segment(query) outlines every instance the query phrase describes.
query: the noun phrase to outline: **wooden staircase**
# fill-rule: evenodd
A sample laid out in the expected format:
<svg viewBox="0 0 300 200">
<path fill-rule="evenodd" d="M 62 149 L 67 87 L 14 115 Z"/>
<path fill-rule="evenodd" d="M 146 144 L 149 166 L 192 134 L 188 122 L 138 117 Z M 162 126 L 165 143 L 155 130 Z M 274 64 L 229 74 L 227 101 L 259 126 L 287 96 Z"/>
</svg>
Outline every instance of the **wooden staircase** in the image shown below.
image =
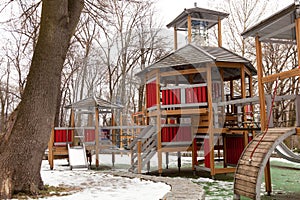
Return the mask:
<svg viewBox="0 0 300 200">
<path fill-rule="evenodd" d="M 272 153 L 275 149 L 283 140 L 292 135 L 296 133 L 296 127 L 292 128 L 270 128 L 263 138 L 263 134 L 257 135 L 248 145 L 245 149 L 241 156 L 238 164 L 236 170 L 234 181 L 234 199 L 240 199 L 240 196 L 245 196 L 250 198 L 260 200 L 260 195 L 261 185 L 264 169 Z M 251 157 L 252 151 L 253 152 L 252 159 Z"/>
<path fill-rule="evenodd" d="M 141 173 L 143 167 L 147 164 L 148 164 L 148 172 L 150 169 L 150 161 L 152 157 L 156 154 L 157 150 L 156 151 L 157 141 L 157 133 L 156 129 L 153 125 L 149 125 L 144 129 L 142 131 L 131 143 L 129 147 L 131 151 L 131 166 L 129 169 L 130 172 L 137 173 Z"/>
</svg>

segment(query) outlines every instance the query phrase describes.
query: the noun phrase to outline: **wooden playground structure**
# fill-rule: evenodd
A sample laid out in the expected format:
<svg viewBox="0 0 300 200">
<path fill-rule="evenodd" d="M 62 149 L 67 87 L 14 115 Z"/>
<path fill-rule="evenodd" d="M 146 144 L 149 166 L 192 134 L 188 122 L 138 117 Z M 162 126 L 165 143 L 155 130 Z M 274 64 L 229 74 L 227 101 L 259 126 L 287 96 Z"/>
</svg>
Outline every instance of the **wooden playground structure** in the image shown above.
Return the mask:
<svg viewBox="0 0 300 200">
<path fill-rule="evenodd" d="M 299 94 L 290 95 L 295 99 L 296 109 L 296 120 L 295 127 L 283 128 L 268 128 L 273 126 L 267 115 L 265 103 L 266 101 L 264 89 L 264 84 L 272 82 L 277 82 L 288 78 L 297 77 L 299 81 L 300 71 L 300 7 L 299 3 L 295 3 L 274 14 L 263 21 L 242 33 L 243 37 L 255 37 L 257 67 L 258 71 L 258 82 L 260 109 L 261 125 L 261 132 L 247 147 L 244 151 L 239 161 L 235 175 L 234 188 L 235 199 L 240 199 L 240 196 L 245 196 L 254 199 L 260 199 L 260 190 L 263 172 L 265 175 L 265 179 L 266 191 L 269 195 L 272 191 L 271 182 L 270 166 L 269 159 L 273 151 L 288 137 L 296 134 L 300 135 L 300 98 Z M 297 48 L 298 64 L 293 69 L 264 77 L 263 72 L 263 58 L 261 42 L 282 43 L 289 43 L 296 44 Z M 276 95 L 276 86 L 274 90 Z"/>
<path fill-rule="evenodd" d="M 278 39 L 297 39 L 298 59 L 300 61 L 300 18 L 295 13 L 300 14 L 299 5 L 292 5 L 244 33 L 245 37 L 256 37 L 257 72 L 248 60 L 237 55 L 222 47 L 221 21 L 228 14 L 199 8 L 186 9 L 166 27 L 174 27 L 175 51 L 145 69 L 137 74 L 144 82 L 146 89 L 146 100 L 145 109 L 149 126 L 141 132 L 139 138 L 130 146 L 137 155 L 132 154 L 136 160 L 130 170 L 141 173 L 142 169 L 156 152 L 158 156 L 158 172 L 163 174 L 162 163 L 162 154 L 165 153 L 167 157 L 170 152 L 177 152 L 178 158 L 178 165 L 180 169 L 180 152 L 192 151 L 192 169 L 208 171 L 212 176 L 223 173 L 236 172 L 234 188 L 235 198 L 239 199 L 241 195 L 256 199 L 260 199 L 260 188 L 262 175 L 265 171 L 266 191 L 271 194 L 271 183 L 269 158 L 273 150 L 282 153 L 283 140 L 292 135 L 300 135 L 300 94 L 293 94 L 284 96 L 268 95 L 264 94 L 264 84 L 293 77 L 300 77 L 300 67 L 295 67 L 288 71 L 264 77 L 262 69 L 262 52 L 261 41 L 278 42 Z M 288 101 L 294 101 L 296 121 L 293 127 L 274 128 L 272 112 L 274 102 Z M 202 40 L 192 40 L 202 34 L 214 25 L 218 26 L 218 47 L 201 46 Z M 177 31 L 186 31 L 188 44 L 177 50 Z M 253 83 L 252 76 L 258 75 L 259 96 L 253 97 Z M 285 150 L 290 156 L 283 157 L 300 163 L 300 157 L 294 154 L 289 150 Z M 204 153 L 204 160 L 198 160 L 199 149 Z M 254 119 L 254 108 L 259 108 L 258 119 Z M 239 92 L 233 87 L 239 83 Z M 223 166 L 216 166 L 221 159 Z M 166 157 L 166 167 L 169 161 Z M 297 38 L 285 38 L 293 36 Z M 291 31 L 295 33 L 285 33 Z"/>
<path fill-rule="evenodd" d="M 300 10 L 299 5 L 293 4 L 248 30 L 243 33 L 243 37 L 255 37 L 256 45 L 257 71 L 250 61 L 222 47 L 222 31 L 221 20 L 227 17 L 226 13 L 196 7 L 190 9 L 186 9 L 166 27 L 174 29 L 174 51 L 138 73 L 145 87 L 145 106 L 142 112 L 134 114 L 134 123 L 127 125 L 121 124 L 115 125 L 113 115 L 110 126 L 99 125 L 99 113 L 112 113 L 113 109 L 121 109 L 122 107 L 103 100 L 92 97 L 67 106 L 71 111 L 70 127 L 62 127 L 53 129 L 49 143 L 49 164 L 53 170 L 53 159 L 58 156 L 65 156 L 69 154 L 68 145 L 75 146 L 83 144 L 88 152 L 93 152 L 96 156 L 96 166 L 99 166 L 99 153 L 106 152 L 114 154 L 122 151 L 125 143 L 131 154 L 131 166 L 129 170 L 136 173 L 141 173 L 145 166 L 150 170 L 150 160 L 157 154 L 159 174 L 163 173 L 163 153 L 166 157 L 166 167 L 168 168 L 168 153 L 178 153 L 178 169 L 181 167 L 180 158 L 182 152 L 192 152 L 192 171 L 202 170 L 209 172 L 212 177 L 218 174 L 235 173 L 234 192 L 236 200 L 243 196 L 255 199 L 260 199 L 260 190 L 262 175 L 265 171 L 266 191 L 270 194 L 272 190 L 269 159 L 273 151 L 281 152 L 283 147 L 283 140 L 292 135 L 300 135 L 300 94 L 294 94 L 283 96 L 264 94 L 264 84 L 284 79 L 300 76 L 300 70 L 298 66 L 290 70 L 264 77 L 261 42 L 296 42 L 298 53 L 298 63 L 300 59 Z M 294 101 L 296 118 L 294 127 L 274 127 L 272 115 L 272 109 L 274 102 L 287 101 Z M 207 30 L 217 26 L 218 46 L 207 46 Z M 177 34 L 178 30 L 187 32 L 187 45 L 178 49 Z M 256 74 L 258 78 L 258 96 L 254 98 L 253 85 L 253 78 Z M 75 121 L 83 114 L 87 114 L 87 120 L 76 125 Z M 300 161 L 300 159 L 291 153 L 291 160 Z M 122 134 L 129 130 L 131 134 Z M 203 157 L 198 153 L 203 152 Z"/>
<path fill-rule="evenodd" d="M 186 9 L 166 27 L 174 27 L 175 51 L 160 60 L 137 74 L 145 81 L 146 89 L 146 115 L 150 125 L 156 128 L 150 130 L 157 134 L 156 149 L 158 156 L 158 171 L 162 174 L 162 153 L 166 153 L 166 157 L 171 152 L 177 152 L 179 156 L 179 162 L 178 167 L 180 167 L 180 152 L 191 151 L 193 157 L 192 162 L 193 170 L 202 170 L 209 171 L 212 176 L 217 174 L 233 172 L 240 156 L 254 133 L 246 127 L 251 123 L 246 115 L 246 109 L 252 107 L 243 105 L 237 106 L 233 103 L 221 106 L 220 103 L 253 97 L 252 75 L 256 75 L 256 70 L 248 60 L 222 47 L 221 20 L 228 16 L 228 14 L 196 7 L 191 9 Z M 218 47 L 201 46 L 197 43 L 202 41 L 192 39 L 201 34 L 205 34 L 205 31 L 215 26 L 216 24 L 218 28 Z M 177 50 L 177 31 L 187 31 L 189 44 Z M 224 158 L 223 167 L 216 167 L 216 162 L 222 157 Z M 204 160 L 198 160 L 197 152 L 201 150 L 204 152 Z M 239 91 L 234 91 L 234 86 L 238 82 L 241 86 Z M 139 172 L 146 162 L 140 161 Z M 141 149 L 148 149 L 142 145 Z"/>
<path fill-rule="evenodd" d="M 113 155 L 112 162 L 114 165 L 114 153 L 127 152 L 129 151 L 123 148 L 129 145 L 132 140 L 139 134 L 140 130 L 144 128 L 141 123 L 139 127 L 132 124 L 123 124 L 122 114 L 119 120 L 119 125 L 116 125 L 116 120 L 113 114 L 114 110 L 122 110 L 123 106 L 118 105 L 96 97 L 90 97 L 66 106 L 66 109 L 71 110 L 70 115 L 70 125 L 67 127 L 54 127 L 48 144 L 48 158 L 51 170 L 54 166 L 54 158 L 70 158 L 70 148 L 78 148 L 82 147 L 83 154 L 86 154 L 90 165 L 92 156 L 94 153 L 96 158 L 95 164 L 97 168 L 99 165 L 99 154 L 104 153 L 109 153 Z M 100 114 L 109 114 L 110 121 L 105 124 L 104 123 L 100 124 Z M 82 163 L 77 167 L 87 167 L 83 159 Z M 74 156 L 78 158 L 78 154 Z"/>
</svg>

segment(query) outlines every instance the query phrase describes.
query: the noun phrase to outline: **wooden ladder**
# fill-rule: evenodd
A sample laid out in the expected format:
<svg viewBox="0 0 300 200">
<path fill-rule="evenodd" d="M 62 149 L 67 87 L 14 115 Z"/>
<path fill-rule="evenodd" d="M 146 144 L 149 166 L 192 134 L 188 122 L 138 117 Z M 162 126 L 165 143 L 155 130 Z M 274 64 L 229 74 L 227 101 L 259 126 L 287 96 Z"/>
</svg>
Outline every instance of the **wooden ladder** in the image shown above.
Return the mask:
<svg viewBox="0 0 300 200">
<path fill-rule="evenodd" d="M 264 169 L 272 153 L 275 149 L 277 145 L 284 141 L 288 137 L 296 133 L 296 127 L 292 128 L 270 128 L 264 137 L 263 134 L 258 134 L 248 145 L 245 149 L 241 156 L 237 166 L 235 175 L 234 180 L 234 199 L 240 199 L 240 196 L 245 196 L 250 198 L 260 200 L 260 195 L 261 183 Z M 250 158 L 253 151 L 252 159 Z M 256 149 L 257 143 L 258 145 Z M 261 140 L 262 137 L 264 138 Z"/>
</svg>

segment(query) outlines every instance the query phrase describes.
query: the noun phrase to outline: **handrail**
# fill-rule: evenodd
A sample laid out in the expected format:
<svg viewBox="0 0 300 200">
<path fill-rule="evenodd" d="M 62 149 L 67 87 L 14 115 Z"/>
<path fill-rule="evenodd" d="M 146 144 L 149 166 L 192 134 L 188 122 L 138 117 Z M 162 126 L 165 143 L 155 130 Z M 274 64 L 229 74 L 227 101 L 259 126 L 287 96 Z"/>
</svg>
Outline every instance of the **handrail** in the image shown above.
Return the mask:
<svg viewBox="0 0 300 200">
<path fill-rule="evenodd" d="M 154 128 L 152 127 L 154 126 L 150 125 L 148 126 L 141 131 L 139 135 L 135 138 L 134 139 L 130 144 L 130 145 L 127 147 L 131 149 L 132 148 L 137 144 L 138 140 L 138 139 L 143 137 L 148 133 L 151 128 Z"/>
<path fill-rule="evenodd" d="M 213 103 L 214 106 L 219 106 L 236 105 L 244 105 L 255 104 L 259 104 L 259 97 L 257 96 L 255 97 L 247 98 L 234 100 L 219 102 L 217 103 Z M 275 101 L 276 102 L 286 100 L 292 100 L 296 98 L 296 95 L 286 95 L 282 96 L 276 96 Z M 270 95 L 266 95 L 264 96 L 268 96 Z"/>
<path fill-rule="evenodd" d="M 156 147 L 157 143 L 157 133 L 155 128 L 153 125 L 149 125 L 144 129 L 142 131 L 132 142 L 129 146 L 131 150 L 131 163 L 133 168 L 136 164 L 137 166 L 137 173 L 141 173 L 143 162 L 144 164 L 144 159 L 147 159 L 151 154 L 152 150 Z"/>
</svg>

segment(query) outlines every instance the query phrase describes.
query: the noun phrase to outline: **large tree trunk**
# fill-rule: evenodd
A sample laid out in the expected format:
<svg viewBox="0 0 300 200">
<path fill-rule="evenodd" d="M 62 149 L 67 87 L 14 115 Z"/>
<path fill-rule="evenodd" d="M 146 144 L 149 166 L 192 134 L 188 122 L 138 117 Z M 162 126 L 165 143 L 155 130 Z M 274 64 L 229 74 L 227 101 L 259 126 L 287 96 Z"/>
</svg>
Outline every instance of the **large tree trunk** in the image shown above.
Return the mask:
<svg viewBox="0 0 300 200">
<path fill-rule="evenodd" d="M 70 39 L 72 36 L 79 19 L 83 6 L 83 0 L 43 0 L 41 22 L 39 37 L 35 49 L 29 74 L 28 73 L 27 82 L 22 99 L 14 115 L 11 119 L 11 126 L 0 140 L 0 199 L 4 199 L 11 198 L 12 193 L 21 191 L 27 193 L 36 193 L 44 186 L 40 174 L 40 170 L 43 153 L 46 148 L 54 122 L 58 94 L 60 89 L 61 73 L 68 48 Z"/>
</svg>

